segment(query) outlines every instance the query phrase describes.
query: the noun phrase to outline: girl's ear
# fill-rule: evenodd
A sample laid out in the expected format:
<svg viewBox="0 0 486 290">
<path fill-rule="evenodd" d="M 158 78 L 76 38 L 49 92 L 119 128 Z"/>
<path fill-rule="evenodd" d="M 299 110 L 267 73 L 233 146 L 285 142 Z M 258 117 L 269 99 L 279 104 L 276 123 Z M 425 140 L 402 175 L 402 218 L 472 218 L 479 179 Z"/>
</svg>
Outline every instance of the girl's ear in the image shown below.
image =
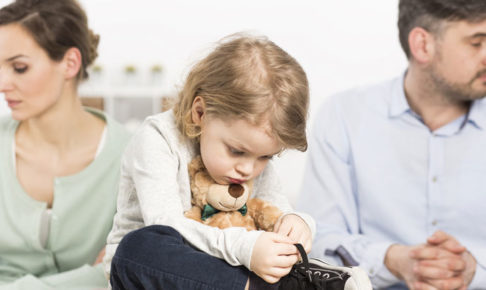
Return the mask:
<svg viewBox="0 0 486 290">
<path fill-rule="evenodd" d="M 65 78 L 67 79 L 76 78 L 81 67 L 82 63 L 82 57 L 80 52 L 78 48 L 74 47 L 72 47 L 67 50 L 64 56 L 63 61 L 65 65 Z"/>
<path fill-rule="evenodd" d="M 196 96 L 192 104 L 191 111 L 192 116 L 192 120 L 194 124 L 200 126 L 204 117 L 205 109 L 205 104 L 204 99 L 200 96 Z"/>
<path fill-rule="evenodd" d="M 410 31 L 408 40 L 411 54 L 413 59 L 420 64 L 425 64 L 430 62 L 434 57 L 435 52 L 436 40 L 432 34 L 424 29 L 420 27 L 415 27 Z"/>
</svg>

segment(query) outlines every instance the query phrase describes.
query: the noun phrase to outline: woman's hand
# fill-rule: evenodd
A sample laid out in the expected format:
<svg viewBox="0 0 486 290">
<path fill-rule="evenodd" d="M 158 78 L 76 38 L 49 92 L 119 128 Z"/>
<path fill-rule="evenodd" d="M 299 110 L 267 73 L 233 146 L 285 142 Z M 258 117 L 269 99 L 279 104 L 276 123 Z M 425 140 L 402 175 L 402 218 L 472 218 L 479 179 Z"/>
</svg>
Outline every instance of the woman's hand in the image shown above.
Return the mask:
<svg viewBox="0 0 486 290">
<path fill-rule="evenodd" d="M 106 249 L 104 246 L 103 248 L 98 255 L 93 265 L 94 266 L 102 262 L 105 254 L 105 249 Z"/>
</svg>

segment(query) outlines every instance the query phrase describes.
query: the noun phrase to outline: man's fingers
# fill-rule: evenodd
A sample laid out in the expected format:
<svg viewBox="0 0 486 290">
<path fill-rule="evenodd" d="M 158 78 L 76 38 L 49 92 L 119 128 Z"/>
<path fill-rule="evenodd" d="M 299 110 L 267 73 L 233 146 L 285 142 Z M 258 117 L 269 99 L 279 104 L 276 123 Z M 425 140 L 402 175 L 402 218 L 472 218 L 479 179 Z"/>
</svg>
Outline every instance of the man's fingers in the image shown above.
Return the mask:
<svg viewBox="0 0 486 290">
<path fill-rule="evenodd" d="M 419 281 L 415 281 L 412 286 L 409 287 L 413 290 L 437 290 L 437 289 L 429 284 Z"/>
<path fill-rule="evenodd" d="M 444 232 L 440 230 L 439 230 L 435 232 L 427 239 L 427 242 L 435 245 L 439 244 L 445 241 L 450 238 L 450 236 Z"/>
<path fill-rule="evenodd" d="M 413 272 L 415 275 L 423 280 L 434 279 L 446 279 L 454 277 L 456 274 L 456 272 L 446 269 L 438 267 L 435 267 L 423 266 L 418 263 L 413 267 Z"/>
<path fill-rule="evenodd" d="M 425 246 L 423 247 L 419 247 L 414 249 L 410 251 L 410 257 L 416 259 L 420 260 L 431 259 L 439 259 L 457 256 L 458 258 L 459 256 L 446 250 L 436 246 Z"/>
<path fill-rule="evenodd" d="M 453 253 L 457 254 L 461 254 L 466 251 L 466 248 L 459 243 L 459 242 L 454 239 L 450 239 L 440 244 L 440 248 L 441 247 Z"/>
<path fill-rule="evenodd" d="M 439 230 L 440 231 L 437 231 L 431 236 L 427 239 L 427 243 L 434 246 L 439 246 L 445 249 L 454 253 L 459 254 L 465 251 L 467 249 L 459 243 L 453 236 Z"/>
<path fill-rule="evenodd" d="M 458 277 L 454 277 L 445 279 L 438 279 L 434 280 L 434 279 L 429 280 L 425 280 L 426 283 L 436 288 L 437 289 L 458 289 L 464 286 L 463 276 L 456 276 Z"/>
<path fill-rule="evenodd" d="M 457 272 L 461 272 L 465 270 L 466 266 L 466 262 L 458 257 L 456 258 L 447 259 L 429 260 L 423 260 L 418 263 L 420 266 L 427 267 L 431 267 L 442 268 L 448 270 Z"/>
</svg>

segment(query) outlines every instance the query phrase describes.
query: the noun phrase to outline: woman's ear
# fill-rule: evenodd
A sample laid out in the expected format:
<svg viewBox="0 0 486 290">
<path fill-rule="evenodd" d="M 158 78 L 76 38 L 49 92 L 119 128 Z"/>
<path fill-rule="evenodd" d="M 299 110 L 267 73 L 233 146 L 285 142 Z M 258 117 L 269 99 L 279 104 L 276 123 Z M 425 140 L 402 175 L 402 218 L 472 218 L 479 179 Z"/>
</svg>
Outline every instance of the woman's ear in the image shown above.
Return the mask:
<svg viewBox="0 0 486 290">
<path fill-rule="evenodd" d="M 72 47 L 67 50 L 64 56 L 63 61 L 65 65 L 65 75 L 66 79 L 76 78 L 78 74 L 82 64 L 82 57 L 80 52 L 78 48 L 74 47 Z"/>
<path fill-rule="evenodd" d="M 200 96 L 196 96 L 192 103 L 191 112 L 192 116 L 192 120 L 194 124 L 200 126 L 204 117 L 205 111 L 205 104 L 204 99 Z"/>
<path fill-rule="evenodd" d="M 434 37 L 431 33 L 424 29 L 420 27 L 415 27 L 410 31 L 408 39 L 410 51 L 413 60 L 420 64 L 425 64 L 431 61 L 434 57 L 435 51 L 436 41 Z"/>
</svg>

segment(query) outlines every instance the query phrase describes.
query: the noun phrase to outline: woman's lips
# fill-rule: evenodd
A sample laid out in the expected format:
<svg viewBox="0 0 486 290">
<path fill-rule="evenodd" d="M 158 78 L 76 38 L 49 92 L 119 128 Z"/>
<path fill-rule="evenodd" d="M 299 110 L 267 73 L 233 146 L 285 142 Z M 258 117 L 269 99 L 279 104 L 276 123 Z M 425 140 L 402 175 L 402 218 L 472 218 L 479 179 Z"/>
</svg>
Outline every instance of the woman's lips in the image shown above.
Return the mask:
<svg viewBox="0 0 486 290">
<path fill-rule="evenodd" d="M 15 107 L 21 103 L 21 101 L 10 100 L 6 100 L 8 105 L 10 108 L 14 108 Z"/>
</svg>

